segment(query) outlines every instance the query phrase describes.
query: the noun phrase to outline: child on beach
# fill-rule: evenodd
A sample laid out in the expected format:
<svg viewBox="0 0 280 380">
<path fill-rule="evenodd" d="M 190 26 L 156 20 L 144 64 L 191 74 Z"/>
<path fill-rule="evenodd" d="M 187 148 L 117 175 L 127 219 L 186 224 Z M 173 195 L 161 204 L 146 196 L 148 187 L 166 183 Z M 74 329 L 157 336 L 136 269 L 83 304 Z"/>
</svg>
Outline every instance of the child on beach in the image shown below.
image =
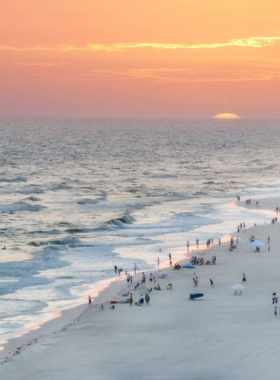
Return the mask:
<svg viewBox="0 0 280 380">
<path fill-rule="evenodd" d="M 160 262 L 160 258 L 158 256 L 157 261 L 158 267 L 159 269 Z"/>
<path fill-rule="evenodd" d="M 149 305 L 150 298 L 149 294 L 146 294 L 145 297 L 146 305 Z"/>
</svg>

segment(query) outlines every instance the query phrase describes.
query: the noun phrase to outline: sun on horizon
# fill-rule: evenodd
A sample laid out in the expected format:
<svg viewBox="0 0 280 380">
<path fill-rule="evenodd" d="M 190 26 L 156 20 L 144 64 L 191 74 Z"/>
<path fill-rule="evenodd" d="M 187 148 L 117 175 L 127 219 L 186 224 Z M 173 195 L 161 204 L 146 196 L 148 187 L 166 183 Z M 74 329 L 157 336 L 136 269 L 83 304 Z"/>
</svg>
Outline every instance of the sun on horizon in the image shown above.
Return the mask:
<svg viewBox="0 0 280 380">
<path fill-rule="evenodd" d="M 222 114 L 218 114 L 212 117 L 214 119 L 241 119 L 241 117 L 235 114 L 229 113 L 220 113 Z"/>
</svg>

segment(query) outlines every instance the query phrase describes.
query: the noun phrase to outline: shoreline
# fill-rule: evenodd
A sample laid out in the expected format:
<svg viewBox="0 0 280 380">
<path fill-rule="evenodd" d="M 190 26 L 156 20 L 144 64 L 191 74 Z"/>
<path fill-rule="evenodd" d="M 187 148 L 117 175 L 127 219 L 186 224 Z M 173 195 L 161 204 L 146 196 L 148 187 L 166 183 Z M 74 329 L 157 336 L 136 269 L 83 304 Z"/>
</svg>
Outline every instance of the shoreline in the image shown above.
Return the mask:
<svg viewBox="0 0 280 380">
<path fill-rule="evenodd" d="M 32 330 L 24 332 L 18 336 L 10 338 L 6 341 L 0 340 L 0 365 L 12 360 L 16 356 L 20 354 L 23 350 L 47 335 L 58 333 L 79 321 L 82 316 L 91 310 L 98 310 L 101 304 L 109 304 L 110 300 L 118 298 L 127 288 L 126 281 L 126 277 L 124 274 L 119 278 L 111 278 L 100 281 L 98 286 L 93 288 L 95 289 L 89 293 L 92 295 L 92 305 L 90 309 L 87 303 L 87 299 L 88 295 L 85 295 L 79 299 L 80 303 L 83 299 L 85 304 L 78 304 L 65 310 L 54 312 L 50 312 L 51 316 L 50 320 L 35 323 Z M 189 259 L 191 255 L 196 254 L 203 256 L 212 251 L 220 245 L 214 244 L 208 248 L 204 245 L 197 246 L 191 246 L 189 252 L 181 255 L 179 259 L 175 259 L 179 263 L 189 263 Z M 141 272 L 159 274 L 163 269 L 169 273 L 171 269 L 167 260 L 159 269 L 155 268 L 151 270 L 140 270 L 135 277 L 133 275 L 134 284 L 141 279 Z M 247 206 L 244 201 L 236 202 L 236 206 L 248 209 L 260 210 L 275 214 L 272 210 L 266 208 L 267 203 L 264 198 L 260 207 L 253 205 Z M 236 232 L 231 232 L 223 237 L 221 248 L 222 250 L 228 242 L 231 236 L 236 236 Z M 255 227 L 245 228 L 249 230 Z M 174 268 L 175 260 L 173 264 Z"/>
</svg>

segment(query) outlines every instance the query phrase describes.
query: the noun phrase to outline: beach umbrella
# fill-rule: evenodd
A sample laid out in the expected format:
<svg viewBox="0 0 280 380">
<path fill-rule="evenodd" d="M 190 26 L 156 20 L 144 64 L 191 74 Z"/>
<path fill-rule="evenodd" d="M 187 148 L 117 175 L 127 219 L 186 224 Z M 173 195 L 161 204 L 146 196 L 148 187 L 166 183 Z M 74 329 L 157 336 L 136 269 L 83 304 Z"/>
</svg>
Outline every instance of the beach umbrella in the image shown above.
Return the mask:
<svg viewBox="0 0 280 380">
<path fill-rule="evenodd" d="M 249 246 L 258 247 L 265 246 L 266 244 L 258 240 L 255 240 L 255 241 L 249 244 Z"/>
<path fill-rule="evenodd" d="M 232 290 L 242 290 L 246 288 L 246 287 L 240 284 L 235 284 L 229 288 Z"/>
</svg>

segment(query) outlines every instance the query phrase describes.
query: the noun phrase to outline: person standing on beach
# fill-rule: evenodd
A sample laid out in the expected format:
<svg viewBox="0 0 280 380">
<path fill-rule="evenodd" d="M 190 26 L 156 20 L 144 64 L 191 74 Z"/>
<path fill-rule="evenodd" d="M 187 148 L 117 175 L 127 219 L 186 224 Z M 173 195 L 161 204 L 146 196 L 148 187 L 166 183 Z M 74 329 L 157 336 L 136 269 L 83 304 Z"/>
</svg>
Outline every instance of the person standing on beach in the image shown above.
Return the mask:
<svg viewBox="0 0 280 380">
<path fill-rule="evenodd" d="M 275 306 L 274 311 L 275 317 L 279 316 L 278 315 L 277 310 L 277 306 Z"/>
<path fill-rule="evenodd" d="M 89 294 L 88 299 L 89 308 L 91 306 L 92 302 L 91 296 Z"/>
<path fill-rule="evenodd" d="M 171 253 L 168 254 L 169 260 L 170 262 L 172 257 L 171 254 Z"/>
<path fill-rule="evenodd" d="M 149 277 L 150 283 L 152 283 L 153 279 L 153 274 L 151 272 Z"/>
<path fill-rule="evenodd" d="M 242 284 L 245 283 L 247 284 L 247 282 L 246 278 L 245 273 L 243 273 L 242 282 Z"/>
<path fill-rule="evenodd" d="M 129 286 L 131 279 L 130 273 L 128 273 L 127 276 L 127 285 Z"/>
<path fill-rule="evenodd" d="M 214 283 L 212 279 L 210 279 L 210 283 L 211 287 L 214 287 Z"/>
<path fill-rule="evenodd" d="M 221 239 L 220 238 L 218 239 L 219 245 L 221 245 Z"/>
<path fill-rule="evenodd" d="M 117 273 L 118 267 L 115 265 L 114 268 L 116 275 Z"/>
<path fill-rule="evenodd" d="M 150 298 L 149 294 L 146 294 L 145 297 L 146 305 L 149 305 Z"/>
<path fill-rule="evenodd" d="M 134 275 L 136 275 L 137 271 L 137 266 L 135 262 L 134 267 Z"/>
<path fill-rule="evenodd" d="M 130 292 L 130 300 L 129 298 L 130 308 L 132 306 L 133 302 L 132 292 L 131 294 Z"/>
<path fill-rule="evenodd" d="M 132 285 L 133 280 L 133 276 L 131 274 L 130 277 L 130 281 Z"/>
<path fill-rule="evenodd" d="M 145 283 L 146 279 L 145 274 L 143 271 L 142 276 L 142 283 L 146 284 Z"/>
<path fill-rule="evenodd" d="M 191 242 L 187 241 L 187 249 L 189 252 L 190 243 Z"/>
<path fill-rule="evenodd" d="M 160 262 L 160 258 L 158 256 L 157 261 L 158 267 L 159 269 Z"/>
<path fill-rule="evenodd" d="M 272 296 L 272 304 L 275 304 L 276 298 L 276 292 L 274 292 Z"/>
<path fill-rule="evenodd" d="M 196 276 L 194 272 L 193 274 L 193 281 L 195 281 L 196 280 Z"/>
</svg>

